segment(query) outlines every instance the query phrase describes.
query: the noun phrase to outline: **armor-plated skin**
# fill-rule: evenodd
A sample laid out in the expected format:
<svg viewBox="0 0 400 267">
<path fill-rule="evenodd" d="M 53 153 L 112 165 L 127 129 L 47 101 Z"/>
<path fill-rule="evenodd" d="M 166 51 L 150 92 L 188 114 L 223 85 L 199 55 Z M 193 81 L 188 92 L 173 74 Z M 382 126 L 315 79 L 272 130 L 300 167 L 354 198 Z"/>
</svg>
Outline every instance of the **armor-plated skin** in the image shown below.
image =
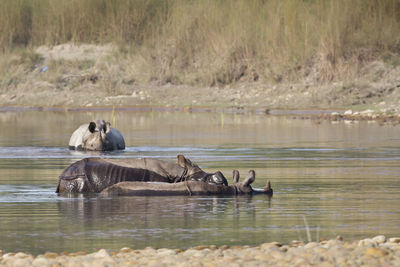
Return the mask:
<svg viewBox="0 0 400 267">
<path fill-rule="evenodd" d="M 172 163 L 150 158 L 117 160 L 94 158 L 89 158 L 83 159 L 72 164 L 62 172 L 59 178 L 59 182 L 56 193 L 80 193 L 87 192 L 98 193 L 108 187 L 118 183 L 127 181 L 131 182 L 135 181 L 150 182 L 175 183 L 185 181 L 200 181 L 206 183 L 228 185 L 227 181 L 221 172 L 211 173 L 205 172 L 182 155 L 178 155 L 178 164 Z"/>
<path fill-rule="evenodd" d="M 110 123 L 103 120 L 95 120 L 88 124 L 84 124 L 79 127 L 72 135 L 69 142 L 69 148 L 73 150 L 84 150 L 101 151 L 105 151 L 120 150 L 125 149 L 125 142 L 123 137 L 121 133 L 116 129 L 111 127 Z"/>
</svg>

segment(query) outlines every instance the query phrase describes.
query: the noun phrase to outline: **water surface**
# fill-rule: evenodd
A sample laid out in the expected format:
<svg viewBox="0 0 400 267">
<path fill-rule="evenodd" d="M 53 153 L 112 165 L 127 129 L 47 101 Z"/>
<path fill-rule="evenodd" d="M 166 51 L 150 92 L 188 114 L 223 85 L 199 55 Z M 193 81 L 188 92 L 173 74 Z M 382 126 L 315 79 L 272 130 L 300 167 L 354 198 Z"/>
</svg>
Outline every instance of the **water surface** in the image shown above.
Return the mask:
<svg viewBox="0 0 400 267">
<path fill-rule="evenodd" d="M 315 124 L 310 120 L 300 120 L 285 116 L 273 116 L 248 114 L 189 113 L 122 111 L 117 112 L 105 111 L 54 112 L 48 111 L 0 112 L 0 249 L 8 252 L 23 251 L 36 254 L 48 251 L 93 251 L 100 248 L 115 250 L 125 246 L 140 248 L 148 246 L 158 247 L 185 248 L 202 244 L 229 245 L 242 244 L 253 245 L 273 241 L 288 242 L 294 239 L 306 240 L 306 220 L 313 240 L 341 235 L 347 240 L 369 237 L 379 234 L 399 237 L 400 221 L 400 127 L 363 122 L 349 124 L 344 122 Z M 103 198 L 92 196 L 61 197 L 54 193 L 59 175 L 69 164 L 87 156 L 121 158 L 153 157 L 175 162 L 177 154 L 184 154 L 208 171 L 221 170 L 230 181 L 233 169 L 239 169 L 243 180 L 249 169 L 256 169 L 255 187 L 262 187 L 270 179 L 275 192 L 274 196 L 204 197 L 131 197 Z M 109 121 L 123 133 L 128 148 L 123 152 L 89 153 L 69 151 L 67 145 L 70 135 L 77 126 L 94 118 L 103 118 Z"/>
</svg>

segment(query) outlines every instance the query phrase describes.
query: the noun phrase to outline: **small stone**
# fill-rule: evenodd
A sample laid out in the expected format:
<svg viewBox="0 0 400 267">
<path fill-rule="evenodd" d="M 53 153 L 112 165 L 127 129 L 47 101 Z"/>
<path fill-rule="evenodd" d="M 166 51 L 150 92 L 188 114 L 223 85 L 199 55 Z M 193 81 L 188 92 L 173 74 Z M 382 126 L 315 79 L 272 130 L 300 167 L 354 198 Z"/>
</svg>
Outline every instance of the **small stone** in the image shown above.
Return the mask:
<svg viewBox="0 0 400 267">
<path fill-rule="evenodd" d="M 48 252 L 43 255 L 45 258 L 57 258 L 59 255 L 56 253 L 50 252 Z"/>
<path fill-rule="evenodd" d="M 18 258 L 12 262 L 12 266 L 17 267 L 23 267 L 31 265 L 32 261 L 26 258 Z"/>
<path fill-rule="evenodd" d="M 304 245 L 304 243 L 300 241 L 296 240 L 292 240 L 290 244 L 291 246 L 296 247 Z"/>
<path fill-rule="evenodd" d="M 201 246 L 196 246 L 191 249 L 198 250 L 202 250 L 208 248 L 208 246 L 204 245 L 199 245 Z"/>
<path fill-rule="evenodd" d="M 400 243 L 400 237 L 391 237 L 393 238 L 389 238 L 389 242 L 394 243 Z"/>
<path fill-rule="evenodd" d="M 77 252 L 69 253 L 65 254 L 69 256 L 75 256 L 73 257 L 87 255 L 88 253 L 83 251 L 79 251 Z"/>
<path fill-rule="evenodd" d="M 283 252 L 287 252 L 289 248 L 287 245 L 283 245 L 282 247 L 279 247 L 279 250 Z"/>
<path fill-rule="evenodd" d="M 271 252 L 270 251 L 269 256 L 277 260 L 282 260 L 284 258 L 285 254 L 282 252 L 275 250 Z"/>
<path fill-rule="evenodd" d="M 6 258 L 4 259 L 15 256 L 15 253 L 7 253 L 3 255 L 3 258 Z"/>
<path fill-rule="evenodd" d="M 22 252 L 19 252 L 15 254 L 15 257 L 20 258 L 24 258 L 29 257 L 29 255 Z"/>
<path fill-rule="evenodd" d="M 246 246 L 243 246 L 235 245 L 230 247 L 231 249 L 240 250 L 246 248 Z"/>
<path fill-rule="evenodd" d="M 185 257 L 190 257 L 194 255 L 197 251 L 197 250 L 192 249 L 188 249 L 182 253 Z"/>
<path fill-rule="evenodd" d="M 382 257 L 388 255 L 388 252 L 379 248 L 370 248 L 365 251 L 366 256 L 367 255 L 369 255 L 375 257 Z"/>
<path fill-rule="evenodd" d="M 258 254 L 254 256 L 254 260 L 255 259 L 259 261 L 267 261 L 271 260 L 271 256 L 273 255 L 267 254 Z"/>
<path fill-rule="evenodd" d="M 332 112 L 330 115 L 330 119 L 334 121 L 338 120 L 338 119 L 340 116 L 341 115 L 337 112 Z"/>
<path fill-rule="evenodd" d="M 40 257 L 36 257 L 32 262 L 32 265 L 35 266 L 45 266 L 49 265 L 49 262 L 45 257 L 41 256 Z"/>
<path fill-rule="evenodd" d="M 163 256 L 164 258 L 164 256 L 175 255 L 176 253 L 176 251 L 174 250 L 163 248 L 162 249 L 158 249 L 157 251 L 157 255 L 159 256 Z"/>
<path fill-rule="evenodd" d="M 150 267 L 162 267 L 166 265 L 162 263 L 158 260 L 153 259 L 153 260 L 148 261 L 147 266 Z"/>
<path fill-rule="evenodd" d="M 214 245 L 210 245 L 209 248 L 210 250 L 214 251 L 218 248 Z"/>
<path fill-rule="evenodd" d="M 320 245 L 319 244 L 319 243 L 314 242 L 310 242 L 308 243 L 303 247 L 306 249 L 312 249 Z"/>
<path fill-rule="evenodd" d="M 282 244 L 278 242 L 273 242 L 269 243 L 277 247 L 282 247 Z"/>
<path fill-rule="evenodd" d="M 336 240 L 343 241 L 343 237 L 339 235 L 336 237 Z"/>
<path fill-rule="evenodd" d="M 383 235 L 377 235 L 379 236 L 375 236 L 375 237 L 371 239 L 374 241 L 379 244 L 387 242 L 386 241 L 386 237 Z"/>
<path fill-rule="evenodd" d="M 377 246 L 377 242 L 371 239 L 367 238 L 367 239 L 360 240 L 358 243 L 358 246 L 363 247 L 375 247 Z"/>
<path fill-rule="evenodd" d="M 362 110 L 361 114 L 365 114 L 372 115 L 370 114 L 374 113 L 374 111 L 370 109 L 368 109 L 363 111 Z"/>
<path fill-rule="evenodd" d="M 344 115 L 352 115 L 353 114 L 352 110 L 348 110 L 344 112 Z M 333 115 L 333 114 L 332 113 L 332 115 Z"/>
<path fill-rule="evenodd" d="M 147 255 L 150 254 L 154 254 L 156 253 L 156 249 L 152 247 L 146 247 L 145 249 L 141 250 L 139 250 L 141 254 L 142 253 Z"/>
<path fill-rule="evenodd" d="M 394 249 L 397 247 L 399 247 L 398 244 L 399 243 L 386 242 L 378 245 L 380 246 L 378 247 L 384 248 L 388 248 L 393 250 Z"/>
<path fill-rule="evenodd" d="M 264 250 L 267 250 L 271 248 L 281 247 L 283 245 L 277 242 L 272 242 L 270 243 L 264 243 L 260 245 L 260 248 Z"/>
<path fill-rule="evenodd" d="M 108 251 L 104 249 L 100 249 L 100 250 L 92 254 L 94 257 L 100 257 L 98 258 L 104 257 L 108 257 L 111 255 L 107 252 Z"/>
<path fill-rule="evenodd" d="M 343 242 L 336 239 L 331 239 L 333 240 L 329 240 L 325 245 L 322 245 L 326 248 L 331 248 L 335 246 L 340 246 L 344 243 Z"/>
<path fill-rule="evenodd" d="M 128 247 L 125 247 L 121 248 L 119 252 L 122 253 L 128 253 L 132 252 L 132 249 Z"/>
</svg>

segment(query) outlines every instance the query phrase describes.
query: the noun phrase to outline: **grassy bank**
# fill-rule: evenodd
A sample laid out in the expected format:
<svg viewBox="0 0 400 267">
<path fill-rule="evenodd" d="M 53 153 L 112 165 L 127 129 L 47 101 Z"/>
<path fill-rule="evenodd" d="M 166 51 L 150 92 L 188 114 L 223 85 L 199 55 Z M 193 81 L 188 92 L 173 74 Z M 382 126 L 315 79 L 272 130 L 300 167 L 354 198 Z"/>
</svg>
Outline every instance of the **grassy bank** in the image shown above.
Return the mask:
<svg viewBox="0 0 400 267">
<path fill-rule="evenodd" d="M 389 102 L 398 107 L 400 79 L 400 2 L 396 0 L 313 1 L 279 0 L 204 0 L 200 1 L 176 0 L 2 0 L 0 7 L 0 103 L 15 105 L 106 105 L 117 102 L 103 100 L 109 96 L 133 96 L 127 100 L 117 99 L 120 105 L 192 105 L 250 105 L 283 108 L 343 107 L 354 105 L 370 105 Z M 147 89 L 166 85 L 178 88 L 159 91 Z M 205 89 L 210 87 L 225 88 L 221 91 Z M 188 92 L 188 87 L 199 88 Z M 90 95 L 98 98 L 89 101 Z"/>
<path fill-rule="evenodd" d="M 143 60 L 140 67 L 145 79 L 180 84 L 200 84 L 204 85 L 229 84 L 242 80 L 275 82 L 290 81 L 308 78 L 322 82 L 354 78 L 364 63 L 378 59 L 388 61 L 392 64 L 400 64 L 400 2 L 396 0 L 369 0 L 303 1 L 291 0 L 273 1 L 253 0 L 249 1 L 237 0 L 207 0 L 199 1 L 177 0 L 78 0 L 2 0 L 0 4 L 0 46 L 3 51 L 9 51 L 18 46 L 27 46 L 54 45 L 70 42 L 85 43 L 118 43 L 122 51 L 140 54 Z"/>
</svg>

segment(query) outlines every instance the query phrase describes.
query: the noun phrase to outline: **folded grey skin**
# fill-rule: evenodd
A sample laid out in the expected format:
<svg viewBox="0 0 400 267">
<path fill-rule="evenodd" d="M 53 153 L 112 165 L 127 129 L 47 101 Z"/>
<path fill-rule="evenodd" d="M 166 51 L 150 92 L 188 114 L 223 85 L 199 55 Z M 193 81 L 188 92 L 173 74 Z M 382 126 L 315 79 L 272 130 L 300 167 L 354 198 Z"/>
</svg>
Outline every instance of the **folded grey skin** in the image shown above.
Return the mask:
<svg viewBox="0 0 400 267">
<path fill-rule="evenodd" d="M 252 188 L 251 185 L 255 180 L 255 170 L 249 170 L 249 176 L 243 181 L 239 183 L 239 172 L 235 169 L 233 172 L 233 185 L 224 185 L 212 184 L 199 181 L 191 181 L 176 183 L 145 182 L 120 182 L 104 189 L 100 194 L 102 196 L 156 196 L 179 195 L 229 195 L 252 194 L 263 194 L 271 196 L 273 195 L 273 190 L 269 181 L 268 182 L 265 188 L 259 189 Z"/>
<path fill-rule="evenodd" d="M 150 158 L 117 160 L 96 158 L 86 158 L 78 161 L 72 164 L 64 170 L 60 176 L 56 193 L 98 193 L 108 187 L 118 183 L 127 181 L 174 183 L 185 181 L 200 181 L 205 183 L 227 185 L 229 184 L 221 172 L 209 173 L 205 172 L 200 168 L 182 155 L 178 155 L 178 163 L 174 163 Z"/>
</svg>

